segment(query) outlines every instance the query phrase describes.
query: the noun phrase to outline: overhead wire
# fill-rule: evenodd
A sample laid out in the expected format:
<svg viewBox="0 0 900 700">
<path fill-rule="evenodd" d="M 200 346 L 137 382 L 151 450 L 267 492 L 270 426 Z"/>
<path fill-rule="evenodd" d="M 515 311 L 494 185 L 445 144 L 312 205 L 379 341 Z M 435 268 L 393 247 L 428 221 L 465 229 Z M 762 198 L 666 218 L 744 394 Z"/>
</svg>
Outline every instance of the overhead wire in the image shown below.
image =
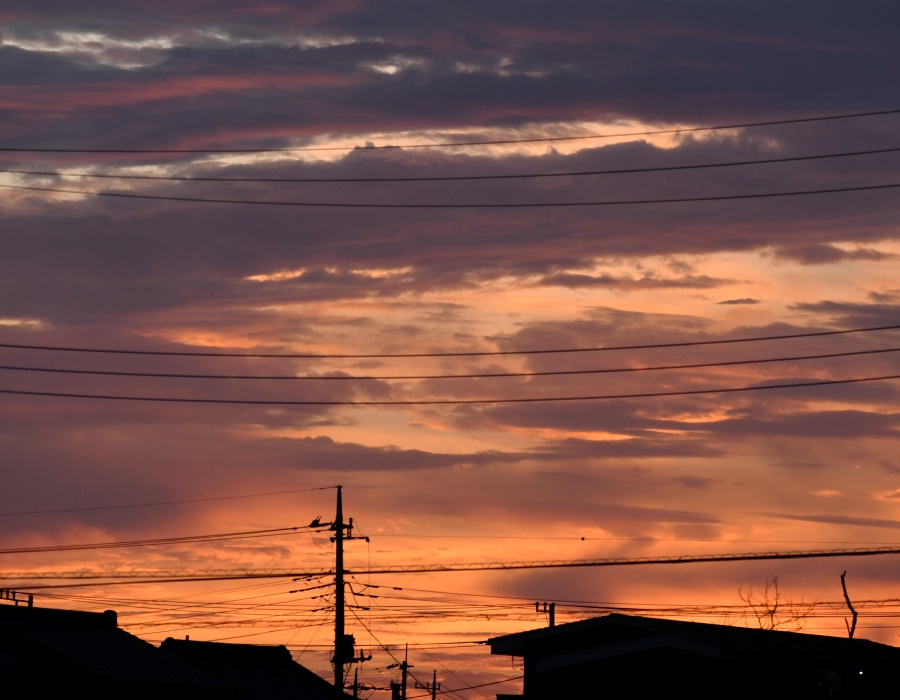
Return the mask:
<svg viewBox="0 0 900 700">
<path fill-rule="evenodd" d="M 152 507 L 189 504 L 230 500 L 245 499 L 333 489 L 337 487 L 330 486 L 328 487 L 320 487 L 274 491 L 258 493 L 189 499 L 132 504 L 109 505 L 22 511 L 0 512 L 0 517 L 72 513 Z"/>
<path fill-rule="evenodd" d="M 165 631 L 177 631 L 181 629 L 193 629 L 211 627 L 230 627 L 257 626 L 260 622 L 264 623 L 269 620 L 312 612 L 312 613 L 325 611 L 321 608 L 295 607 L 284 612 L 262 616 L 256 616 L 245 619 L 235 619 L 229 616 L 236 616 L 255 615 L 249 611 L 265 607 L 282 609 L 282 602 L 268 602 L 254 605 L 194 612 L 160 620 L 152 620 L 144 622 L 132 622 L 128 624 L 129 629 L 154 629 L 160 627 L 169 627 Z M 225 618 L 215 621 L 196 624 L 194 619 L 215 616 Z M 187 624 L 180 624 L 184 621 L 191 621 Z"/>
<path fill-rule="evenodd" d="M 73 601 L 90 605 L 101 610 L 107 609 L 112 605 L 139 608 L 138 612 L 128 613 L 119 611 L 119 618 L 125 617 L 130 618 L 149 614 L 163 610 L 167 612 L 179 611 L 219 605 L 219 601 L 208 601 L 204 600 L 189 602 L 185 602 L 187 599 L 249 589 L 270 588 L 274 586 L 283 586 L 285 582 L 280 580 L 241 586 L 233 586 L 228 588 L 202 592 L 162 599 L 158 598 L 128 598 L 114 597 L 106 595 L 98 596 L 64 594 L 46 590 L 41 591 L 40 596 L 44 598 Z M 269 595 L 279 595 L 280 592 Z"/>
<path fill-rule="evenodd" d="M 708 616 L 746 612 L 753 607 L 746 603 L 736 604 L 715 603 L 711 604 L 681 603 L 615 603 L 596 601 L 580 601 L 554 598 L 558 610 L 608 611 L 626 612 L 630 614 L 651 614 L 657 616 L 674 616 L 697 615 Z M 83 602 L 97 602 L 100 607 L 108 607 L 112 604 L 133 607 L 151 603 L 160 605 L 159 609 L 164 609 L 165 601 L 152 599 L 118 598 L 41 593 L 42 597 Z M 900 617 L 900 598 L 881 598 L 877 599 L 861 599 L 854 602 L 864 617 Z M 441 591 L 378 585 L 371 588 L 391 588 L 396 590 L 419 591 L 455 597 L 509 600 L 520 601 L 513 607 L 532 606 L 533 596 L 513 596 L 485 593 L 466 593 L 455 591 Z M 816 601 L 811 602 L 818 617 L 829 617 L 845 610 L 845 601 Z M 475 641 L 435 643 L 431 646 L 473 646 L 484 641 Z M 198 604 L 213 606 L 219 605 L 217 601 L 202 601 Z M 514 606 L 505 604 L 493 606 L 496 611 Z M 386 613 L 392 613 L 396 608 L 379 605 Z M 258 597 L 228 600 L 229 604 Z M 492 606 L 480 605 L 472 608 L 488 610 Z M 430 599 L 411 599 L 429 603 Z M 386 596 L 378 596 L 381 601 Z"/>
<path fill-rule="evenodd" d="M 797 190 L 684 197 L 667 197 L 609 200 L 503 202 L 425 203 L 305 201 L 301 200 L 268 200 L 144 194 L 140 193 L 1 184 L 0 189 L 135 200 L 206 204 L 245 205 L 250 206 L 343 209 L 370 209 L 393 210 L 403 209 L 428 210 L 532 209 L 636 206 L 768 199 L 859 192 L 884 191 L 900 188 L 900 183 L 882 183 L 878 184 Z"/>
<path fill-rule="evenodd" d="M 743 337 L 688 341 L 584 347 L 545 348 L 489 351 L 458 351 L 411 353 L 244 353 L 218 351 L 182 351 L 146 350 L 81 346 L 60 346 L 16 343 L 0 343 L 0 348 L 81 353 L 186 357 L 199 357 L 313 359 L 370 359 L 510 356 L 598 352 L 695 347 L 833 336 L 900 329 L 900 323 L 875 326 Z"/>
<path fill-rule="evenodd" d="M 452 533 L 429 534 L 378 533 L 377 538 L 425 539 L 503 540 L 554 541 L 615 542 L 643 542 L 664 543 L 685 542 L 723 542 L 718 538 L 696 538 L 692 537 L 676 538 L 640 537 L 599 537 L 583 536 L 497 535 L 456 534 Z M 827 544 L 890 545 L 895 544 L 879 541 L 839 540 L 806 540 L 784 539 L 727 539 L 727 543 L 770 544 Z"/>
<path fill-rule="evenodd" d="M 312 635 L 307 641 L 307 644 L 301 649 L 297 655 L 298 658 L 302 656 L 310 647 L 323 626 L 330 621 L 328 617 L 326 617 L 315 630 Z M 309 614 L 293 632 L 291 636 L 284 645 L 286 646 L 291 642 L 299 629 L 306 627 L 315 612 L 311 611 Z"/>
<path fill-rule="evenodd" d="M 516 681 L 524 679 L 524 676 L 517 676 L 510 678 L 477 684 L 455 689 L 450 689 L 438 691 L 439 694 L 444 693 L 458 693 L 463 691 L 482 688 Z M 429 697 L 429 694 L 421 694 L 408 696 L 411 700 L 414 698 Z"/>
<path fill-rule="evenodd" d="M 427 651 L 428 650 L 421 649 L 425 654 L 448 673 L 461 682 L 463 681 L 442 662 Z M 404 635 L 412 641 L 412 637 L 408 631 L 401 627 L 397 621 L 389 621 L 388 622 L 396 627 Z M 374 607 L 384 610 L 383 606 L 374 603 Z M 422 683 L 411 672 L 410 674 L 413 678 L 418 681 L 421 686 Z M 445 690 L 444 692 L 454 695 L 457 694 L 453 691 Z M 419 648 L 417 644 L 414 641 L 414 648 Z M 480 691 L 478 695 L 483 695 Z"/>
<path fill-rule="evenodd" d="M 159 630 L 154 630 L 154 634 L 163 634 L 171 632 L 180 632 L 184 630 L 206 629 L 213 628 L 227 628 L 231 627 L 238 628 L 246 625 L 230 620 L 197 624 L 181 625 L 177 624 L 178 620 L 171 620 L 171 625 L 165 629 Z M 297 611 L 291 611 L 290 612 L 257 617 L 246 622 L 261 622 L 298 615 Z M 277 631 L 288 629 L 295 629 L 299 625 L 292 625 L 289 627 L 281 627 L 274 629 Z M 308 624 L 308 627 L 316 627 L 323 623 Z M 262 634 L 269 633 L 274 630 L 268 630 Z"/>
<path fill-rule="evenodd" d="M 676 397 L 820 387 L 866 383 L 900 379 L 900 374 L 886 375 L 840 379 L 805 381 L 776 384 L 763 384 L 735 387 L 723 387 L 702 389 L 608 394 L 505 398 L 500 397 L 471 399 L 350 400 L 296 400 L 240 399 L 183 397 L 158 397 L 134 395 L 120 395 L 0 389 L 0 394 L 25 396 L 161 403 L 225 405 L 290 406 L 416 406 L 545 403 Z"/>
<path fill-rule="evenodd" d="M 877 110 L 784 119 L 751 121 L 714 125 L 614 133 L 570 135 L 542 137 L 438 142 L 397 145 L 368 145 L 364 148 L 349 148 L 345 146 L 314 146 L 271 148 L 188 149 L 84 149 L 17 146 L 0 146 L 0 152 L 21 153 L 98 154 L 231 154 L 250 153 L 255 154 L 301 152 L 353 151 L 360 152 L 384 150 L 447 148 L 490 145 L 506 145 L 557 142 L 642 136 L 685 134 L 712 131 L 810 123 L 900 114 L 900 109 Z"/>
<path fill-rule="evenodd" d="M 41 177 L 53 177 L 168 182 L 284 184 L 397 183 L 511 180 L 554 178 L 572 178 L 592 176 L 650 173 L 764 165 L 868 156 L 899 152 L 900 147 L 885 148 L 796 156 L 662 166 L 537 173 L 518 173 L 474 175 L 349 177 L 239 177 L 205 176 L 149 175 L 118 173 L 42 171 L 17 169 L 0 169 L 0 173 Z"/>
<path fill-rule="evenodd" d="M 747 561 L 766 561 L 879 556 L 900 554 L 900 546 L 885 547 L 754 552 L 644 557 L 505 562 L 441 563 L 436 564 L 356 567 L 353 573 L 361 575 L 406 574 L 489 571 L 512 571 L 561 568 L 597 568 L 631 566 L 677 565 Z M 145 583 L 264 579 L 305 576 L 329 576 L 331 571 L 299 571 L 287 569 L 270 569 L 260 570 L 235 569 L 231 570 L 197 570 L 182 572 L 167 570 L 155 572 L 146 570 L 127 572 L 90 571 L 60 572 L 45 571 L 33 572 L 0 572 L 0 581 L 30 581 L 52 579 L 78 579 L 84 582 L 75 585 L 88 586 L 115 585 L 117 579 L 127 579 L 129 584 Z M 37 589 L 42 586 L 29 584 L 28 589 Z"/>
<path fill-rule="evenodd" d="M 258 603 L 251 605 L 234 605 L 241 601 L 287 594 L 281 592 L 230 600 L 223 603 L 229 607 L 216 603 L 209 604 L 217 610 L 196 612 L 171 619 L 135 623 L 130 626 L 142 629 L 160 627 L 170 627 L 183 621 L 200 617 L 246 615 L 252 610 L 277 607 L 283 610 L 289 607 L 287 612 L 252 617 L 244 620 L 229 618 L 208 623 L 183 625 L 171 629 L 163 630 L 163 632 L 212 627 L 245 626 L 249 624 L 254 625 L 274 619 L 286 617 L 300 613 L 309 613 L 308 621 L 314 613 L 332 609 L 315 607 L 311 610 L 305 606 L 299 606 L 291 599 Z"/>
<path fill-rule="evenodd" d="M 709 604 L 641 603 L 589 601 L 553 598 L 557 608 L 579 608 L 588 610 L 623 611 L 636 614 L 673 615 L 695 614 L 714 615 L 724 612 L 745 611 L 749 609 L 748 603 L 734 604 Z M 372 588 L 385 588 L 401 591 L 415 591 L 432 594 L 466 598 L 495 599 L 528 602 L 541 598 L 543 596 L 513 596 L 497 594 L 448 591 L 379 585 Z M 861 609 L 869 607 L 883 607 L 890 604 L 900 605 L 900 598 L 886 598 L 884 599 L 867 599 L 856 601 Z M 817 606 L 845 609 L 845 601 L 814 601 Z M 895 614 L 900 615 L 900 610 Z"/>
<path fill-rule="evenodd" d="M 241 599 L 230 599 L 226 601 L 217 601 L 201 600 L 186 603 L 187 599 L 202 596 L 218 595 L 234 591 L 265 588 L 284 585 L 284 581 L 266 581 L 268 582 L 241 586 L 233 586 L 228 588 L 185 595 L 168 598 L 127 598 L 108 596 L 93 596 L 82 594 L 78 595 L 57 593 L 50 591 L 44 591 L 39 595 L 44 598 L 73 601 L 105 609 L 111 605 L 123 605 L 129 607 L 136 607 L 147 611 L 156 612 L 162 610 L 169 612 L 200 608 L 226 605 L 238 600 L 248 600 L 258 596 Z M 120 613 L 119 617 L 130 617 L 150 614 L 150 612 Z M 264 595 L 284 595 L 282 591 Z"/>
<path fill-rule="evenodd" d="M 354 400 L 312 400 L 240 399 L 102 394 L 73 392 L 0 389 L 0 394 L 87 399 L 206 404 L 261 405 L 378 406 L 495 404 L 650 398 L 824 386 L 898 379 L 898 374 L 843 379 L 825 379 L 700 389 L 571 396 L 540 396 L 518 397 Z M 463 379 L 581 375 L 709 368 L 883 354 L 900 350 L 891 347 L 864 350 L 705 362 L 610 368 L 553 370 L 526 372 L 490 372 L 454 374 L 326 375 L 322 377 L 307 375 L 268 375 L 142 372 L 56 368 L 15 365 L 0 366 L 15 371 L 34 371 L 61 374 L 169 378 L 226 379 L 301 379 L 384 380 Z M 708 346 L 800 338 L 827 337 L 857 333 L 898 329 L 897 325 L 738 338 L 583 348 L 565 348 L 504 351 L 419 353 L 318 355 L 279 353 L 220 353 L 168 351 L 146 351 L 105 348 L 0 344 L 8 349 L 101 353 L 106 354 L 223 357 L 333 358 L 383 357 L 383 358 L 516 355 L 540 355 L 554 353 L 577 353 L 622 350 Z"/>
<path fill-rule="evenodd" d="M 226 601 L 205 601 L 192 603 L 174 607 L 167 607 L 160 605 L 149 607 L 146 612 L 139 612 L 129 615 L 127 623 L 128 627 L 149 628 L 168 625 L 194 618 L 230 614 L 241 614 L 246 610 L 254 608 L 270 606 L 280 606 L 290 601 L 279 601 L 247 606 L 244 601 L 287 595 L 282 591 L 271 593 L 230 599 Z M 168 614 L 179 613 L 176 617 L 168 617 L 163 620 L 134 621 L 133 617 L 156 614 L 161 612 Z M 140 608 L 140 602 L 129 604 Z M 193 610 L 196 612 L 186 613 L 181 611 Z"/>
<path fill-rule="evenodd" d="M 208 641 L 221 642 L 237 639 L 243 639 L 247 638 L 273 634 L 278 632 L 293 631 L 306 628 L 315 628 L 317 631 L 326 625 L 330 624 L 330 621 L 326 619 L 317 625 L 302 623 L 299 625 L 293 625 L 286 627 L 268 629 L 260 632 L 248 633 L 237 635 L 231 635 L 223 637 L 214 637 Z"/>
<path fill-rule="evenodd" d="M 190 543 L 231 541 L 244 539 L 299 534 L 301 530 L 309 532 L 309 527 L 292 527 L 214 534 L 145 539 L 141 540 L 119 541 L 62 545 L 37 546 L 0 549 L 0 554 L 44 553 L 142 547 Z"/>
<path fill-rule="evenodd" d="M 652 371 L 696 369 L 800 361 L 883 354 L 900 351 L 900 347 L 885 348 L 818 354 L 680 364 L 592 369 L 510 372 L 489 372 L 454 374 L 375 375 L 233 375 L 190 373 L 167 373 L 38 367 L 11 365 L 0 365 L 0 370 L 76 375 L 154 378 L 289 381 L 303 380 L 312 381 L 361 381 L 511 378 L 648 372 Z"/>
<path fill-rule="evenodd" d="M 365 623 L 355 610 L 351 610 L 351 614 L 354 616 L 358 623 L 364 627 L 374 641 L 393 659 L 395 663 L 399 665 L 400 662 L 387 645 L 381 642 L 379 638 L 375 635 L 370 626 Z M 409 676 L 413 678 L 417 682 L 421 683 L 412 671 L 408 671 Z M 448 691 L 450 694 L 455 695 L 455 693 Z M 404 632 L 408 638 L 410 636 Z"/>
</svg>

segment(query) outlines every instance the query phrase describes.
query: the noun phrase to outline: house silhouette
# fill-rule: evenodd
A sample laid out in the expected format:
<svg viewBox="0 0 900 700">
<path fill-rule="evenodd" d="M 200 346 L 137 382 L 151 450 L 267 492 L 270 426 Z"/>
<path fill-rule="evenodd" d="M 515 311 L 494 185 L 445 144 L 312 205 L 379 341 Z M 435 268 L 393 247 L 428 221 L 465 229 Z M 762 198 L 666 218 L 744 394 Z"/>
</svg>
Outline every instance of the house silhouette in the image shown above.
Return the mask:
<svg viewBox="0 0 900 700">
<path fill-rule="evenodd" d="M 0 670 L 5 690 L 16 690 L 11 696 L 50 697 L 50 693 L 70 693 L 81 690 L 90 692 L 91 697 L 171 698 L 238 698 L 226 684 L 119 628 L 115 611 L 98 613 L 22 606 L 0 605 Z"/>
<path fill-rule="evenodd" d="M 14 605 L 0 605 L 0 669 L 5 697 L 42 697 L 78 695 L 93 698 L 165 699 L 268 700 L 342 700 L 350 697 L 294 661 L 286 647 L 215 643 L 168 639 L 158 648 L 119 628 L 115 611 L 98 613 Z"/>
<path fill-rule="evenodd" d="M 602 617 L 488 639 L 492 654 L 520 657 L 524 662 L 524 684 L 522 696 L 501 695 L 497 698 L 520 698 L 524 700 L 567 700 L 605 696 L 643 698 L 683 697 L 704 700 L 712 698 L 786 700 L 896 697 L 900 688 L 900 649 L 866 640 L 615 614 Z"/>
<path fill-rule="evenodd" d="M 241 690 L 241 699 L 258 700 L 281 698 L 300 698 L 304 700 L 332 700 L 352 697 L 335 689 L 333 685 L 313 672 L 293 661 L 290 651 L 285 646 L 267 646 L 186 640 L 168 638 L 161 644 L 160 649 L 226 683 L 230 686 Z"/>
</svg>

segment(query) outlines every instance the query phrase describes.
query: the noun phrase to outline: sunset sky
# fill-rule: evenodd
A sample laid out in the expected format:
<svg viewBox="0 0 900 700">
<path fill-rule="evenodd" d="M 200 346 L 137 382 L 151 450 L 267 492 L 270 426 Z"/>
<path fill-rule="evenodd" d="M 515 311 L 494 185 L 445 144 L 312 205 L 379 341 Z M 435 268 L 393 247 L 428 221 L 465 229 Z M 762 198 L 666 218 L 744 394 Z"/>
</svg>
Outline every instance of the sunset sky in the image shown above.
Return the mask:
<svg viewBox="0 0 900 700">
<path fill-rule="evenodd" d="M 280 529 L 333 520 L 337 484 L 360 541 L 346 544 L 349 571 L 394 567 L 900 546 L 900 380 L 900 350 L 900 5 L 879 2 L 396 1 L 4 0 L 0 7 L 0 460 L 3 587 L 35 592 L 38 605 L 119 611 L 122 627 L 156 644 L 168 636 L 288 645 L 300 662 L 328 677 L 334 603 L 327 577 L 40 588 L 74 581 L 34 573 L 247 570 L 327 571 L 334 561 L 327 531 L 158 546 L 24 553 L 7 550 Z M 367 574 L 354 577 L 346 628 L 373 659 L 359 667 L 360 680 L 384 688 L 406 643 L 416 672 L 465 698 L 491 697 L 516 683 L 461 689 L 521 675 L 474 641 L 547 624 L 533 603 L 556 600 L 558 623 L 603 613 L 611 605 L 714 622 L 757 625 L 742 603 L 777 577 L 782 599 L 818 607 L 806 631 L 845 635 L 841 572 L 855 601 L 897 599 L 900 557 L 884 557 L 472 572 Z M 857 636 L 900 645 L 896 600 L 863 609 Z M 760 386 L 865 380 L 773 390 Z"/>
</svg>

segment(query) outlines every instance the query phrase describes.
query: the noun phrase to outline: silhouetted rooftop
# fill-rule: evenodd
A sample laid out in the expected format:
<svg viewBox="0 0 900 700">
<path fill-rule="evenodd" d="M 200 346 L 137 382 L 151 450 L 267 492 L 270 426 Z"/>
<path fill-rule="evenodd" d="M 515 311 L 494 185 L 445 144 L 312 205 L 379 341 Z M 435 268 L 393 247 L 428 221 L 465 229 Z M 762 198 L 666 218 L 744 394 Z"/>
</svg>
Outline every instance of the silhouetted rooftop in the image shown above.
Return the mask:
<svg viewBox="0 0 900 700">
<path fill-rule="evenodd" d="M 524 660 L 523 700 L 595 697 L 599 684 L 619 684 L 633 697 L 661 697 L 681 693 L 698 700 L 711 700 L 723 697 L 744 700 L 763 698 L 790 700 L 800 697 L 834 699 L 893 696 L 900 681 L 900 649 L 868 640 L 616 614 L 488 639 L 492 653 L 520 657 Z"/>
<path fill-rule="evenodd" d="M 91 686 L 130 691 L 173 688 L 193 688 L 202 698 L 202 690 L 222 692 L 227 687 L 222 682 L 173 656 L 160 653 L 156 647 L 120 629 L 114 611 L 99 613 L 19 606 L 0 605 L 0 663 L 5 679 L 25 682 L 34 689 L 74 688 Z"/>
<path fill-rule="evenodd" d="M 606 616 L 488 639 L 493 654 L 522 656 L 526 653 L 559 652 L 588 645 L 593 646 L 622 643 L 642 639 L 644 646 L 663 642 L 659 635 L 667 635 L 664 643 L 672 644 L 677 636 L 683 645 L 689 640 L 694 643 L 694 650 L 716 655 L 743 655 L 759 653 L 826 658 L 845 658 L 850 640 L 844 637 L 825 636 L 793 631 L 772 630 L 678 620 L 623 615 L 614 613 Z M 855 655 L 871 662 L 900 665 L 900 649 L 891 646 L 857 638 L 852 641 Z"/>
<path fill-rule="evenodd" d="M 159 648 L 241 690 L 242 696 L 254 700 L 273 700 L 277 698 L 302 698 L 306 700 L 332 700 L 351 697 L 337 690 L 329 682 L 294 661 L 288 649 L 283 646 L 267 646 L 186 640 L 167 638 Z"/>
</svg>

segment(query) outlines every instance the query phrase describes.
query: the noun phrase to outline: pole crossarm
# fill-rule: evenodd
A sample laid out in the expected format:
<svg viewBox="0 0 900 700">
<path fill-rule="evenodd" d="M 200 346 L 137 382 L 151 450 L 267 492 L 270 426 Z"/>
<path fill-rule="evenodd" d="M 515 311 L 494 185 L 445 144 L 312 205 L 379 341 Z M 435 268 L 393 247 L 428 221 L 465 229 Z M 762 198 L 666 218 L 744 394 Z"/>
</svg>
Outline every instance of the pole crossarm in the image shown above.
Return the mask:
<svg viewBox="0 0 900 700">
<path fill-rule="evenodd" d="M 714 554 L 700 554 L 652 557 L 533 561 L 429 564 L 374 566 L 352 569 L 352 574 L 363 575 L 420 573 L 565 568 L 578 568 L 703 563 L 874 556 L 900 553 L 900 546 L 867 548 Z M 144 579 L 156 581 L 161 579 L 191 581 L 230 579 L 320 577 L 336 575 L 334 570 L 303 571 L 279 568 L 259 569 L 235 568 L 229 569 L 99 571 L 95 570 L 21 572 L 0 572 L 0 581 L 22 581 L 56 579 L 67 580 Z"/>
</svg>

